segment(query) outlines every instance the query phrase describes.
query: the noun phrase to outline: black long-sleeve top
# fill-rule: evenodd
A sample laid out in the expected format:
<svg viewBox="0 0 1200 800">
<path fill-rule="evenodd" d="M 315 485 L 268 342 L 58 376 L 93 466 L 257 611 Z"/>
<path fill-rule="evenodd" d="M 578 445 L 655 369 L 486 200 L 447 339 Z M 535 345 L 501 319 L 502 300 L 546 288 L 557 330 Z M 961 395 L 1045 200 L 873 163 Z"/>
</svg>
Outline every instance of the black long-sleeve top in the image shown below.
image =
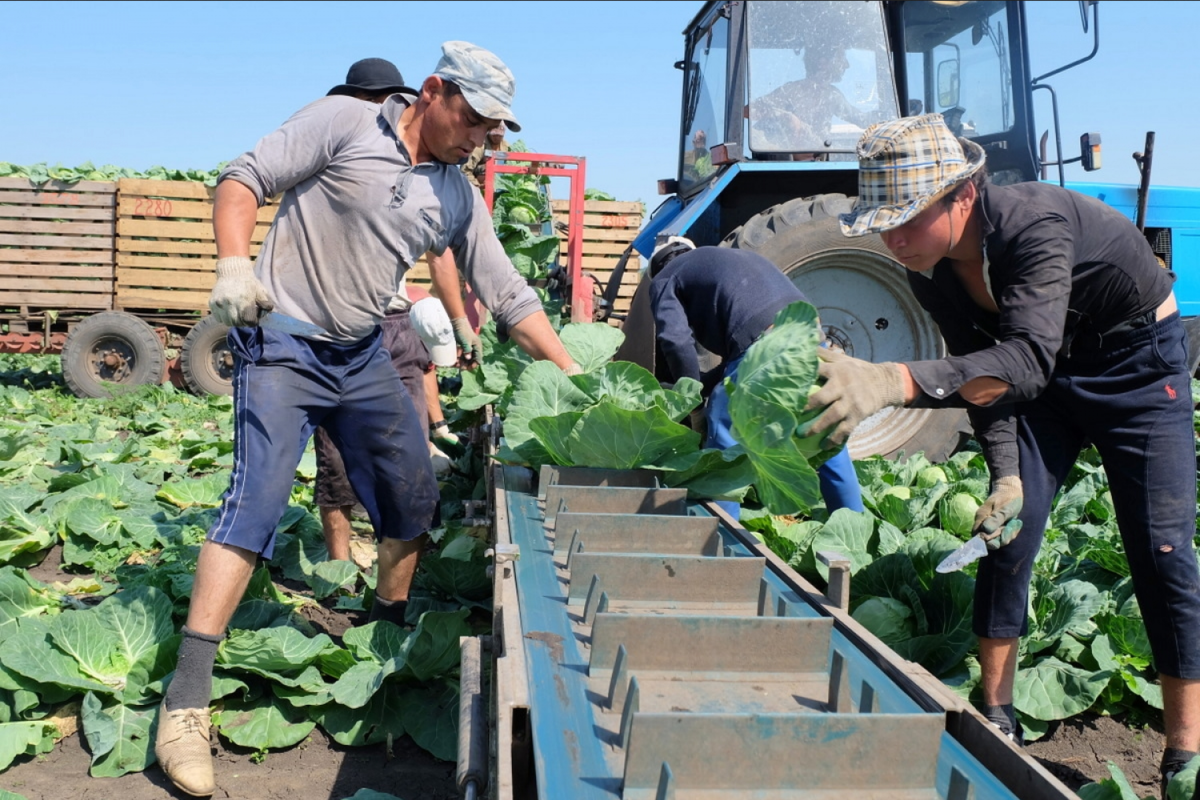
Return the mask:
<svg viewBox="0 0 1200 800">
<path fill-rule="evenodd" d="M 1157 308 L 1171 293 L 1174 274 L 1160 266 L 1145 238 L 1124 215 L 1094 198 L 1048 184 L 1026 183 L 1006 186 L 985 186 L 978 201 L 983 217 L 987 276 L 998 315 L 976 305 L 946 260 L 927 273 L 908 273 L 914 295 L 938 325 L 951 356 L 938 360 L 907 364 L 923 394 L 914 405 L 965 405 L 994 477 L 1018 474 L 1015 422 L 1012 403 L 1039 397 L 1075 341 L 1092 340 L 1117 325 Z M 956 394 L 963 384 L 982 375 L 1006 381 L 1011 388 L 995 403 L 987 407 L 970 406 Z"/>
<path fill-rule="evenodd" d="M 771 261 L 752 251 L 715 247 L 701 247 L 677 257 L 650 281 L 650 302 L 657 329 L 657 340 L 672 381 L 687 377 L 702 379 L 695 343 L 727 361 L 737 358 L 772 324 L 777 313 L 791 303 L 806 298 Z"/>
</svg>

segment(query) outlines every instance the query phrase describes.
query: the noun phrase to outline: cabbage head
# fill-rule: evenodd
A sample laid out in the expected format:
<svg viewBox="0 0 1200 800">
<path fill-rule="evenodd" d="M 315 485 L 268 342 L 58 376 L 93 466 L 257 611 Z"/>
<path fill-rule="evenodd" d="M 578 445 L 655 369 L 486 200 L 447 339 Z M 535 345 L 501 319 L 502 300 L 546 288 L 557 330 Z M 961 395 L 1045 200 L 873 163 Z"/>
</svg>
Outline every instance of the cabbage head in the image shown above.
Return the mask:
<svg viewBox="0 0 1200 800">
<path fill-rule="evenodd" d="M 975 516 L 981 504 L 972 495 L 960 492 L 943 499 L 939 506 L 939 515 L 942 528 L 947 531 L 961 537 L 969 536 L 973 528 Z"/>
</svg>

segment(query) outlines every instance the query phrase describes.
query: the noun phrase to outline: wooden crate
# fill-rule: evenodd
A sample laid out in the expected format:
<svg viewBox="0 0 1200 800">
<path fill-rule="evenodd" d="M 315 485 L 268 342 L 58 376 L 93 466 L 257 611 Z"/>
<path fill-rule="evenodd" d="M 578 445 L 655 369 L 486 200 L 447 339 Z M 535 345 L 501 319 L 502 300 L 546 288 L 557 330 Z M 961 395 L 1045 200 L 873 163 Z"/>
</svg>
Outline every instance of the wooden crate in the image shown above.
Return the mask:
<svg viewBox="0 0 1200 800">
<path fill-rule="evenodd" d="M 116 308 L 145 311 L 206 309 L 210 291 L 215 281 L 216 251 L 212 223 L 214 189 L 197 182 L 121 179 L 117 186 L 116 259 Z M 258 210 L 257 222 L 252 238 L 251 257 L 256 256 L 278 209 L 277 197 Z"/>
<path fill-rule="evenodd" d="M 25 178 L 0 178 L 0 310 L 25 316 L 40 310 L 68 311 L 81 310 L 106 310 L 112 308 L 114 272 L 114 211 L 116 186 L 113 182 L 89 181 L 67 184 L 52 181 L 38 185 Z"/>
<path fill-rule="evenodd" d="M 609 279 L 620 257 L 636 237 L 642 225 L 644 206 L 641 202 L 585 200 L 582 264 L 582 269 L 595 275 L 600 281 L 602 289 L 607 287 Z M 636 251 L 627 262 L 613 310 L 614 314 L 623 315 L 627 312 L 639 279 L 640 258 Z M 568 262 L 567 233 L 568 200 L 551 200 L 555 230 L 563 244 L 559 262 L 565 266 Z M 620 319 L 610 319 L 610 323 L 616 326 L 622 324 Z"/>
</svg>

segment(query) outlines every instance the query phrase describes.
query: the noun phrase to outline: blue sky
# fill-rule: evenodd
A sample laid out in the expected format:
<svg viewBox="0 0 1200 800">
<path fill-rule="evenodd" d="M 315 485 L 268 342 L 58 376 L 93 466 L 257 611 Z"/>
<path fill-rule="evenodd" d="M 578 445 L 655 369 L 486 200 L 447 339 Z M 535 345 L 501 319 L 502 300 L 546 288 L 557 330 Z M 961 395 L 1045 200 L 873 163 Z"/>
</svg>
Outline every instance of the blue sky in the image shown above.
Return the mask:
<svg viewBox="0 0 1200 800">
<path fill-rule="evenodd" d="M 492 49 L 508 63 L 517 77 L 516 113 L 524 127 L 520 136 L 532 150 L 587 158 L 588 186 L 656 207 L 656 179 L 673 176 L 682 75 L 671 65 L 682 57 L 682 30 L 701 6 L 701 2 L 282 2 L 2 2 L 7 38 L 0 52 L 0 162 L 77 165 L 85 161 L 143 169 L 158 164 L 174 168 L 210 168 L 243 152 L 297 109 L 342 81 L 349 64 L 372 55 L 393 60 L 413 86 L 434 68 L 444 40 L 465 39 Z M 1154 183 L 1200 187 L 1200 163 L 1186 151 L 1198 115 L 1194 32 L 1200 29 L 1200 3 L 1106 1 L 1100 4 L 1101 45 L 1097 58 L 1049 81 L 1058 93 L 1064 146 L 1075 152 L 1080 132 L 1102 133 L 1105 168 L 1093 174 L 1069 167 L 1067 179 L 1136 184 L 1138 177 L 1131 153 L 1142 149 L 1147 129 L 1156 131 Z M 1032 64 L 1036 75 L 1089 53 L 1092 39 L 1082 33 L 1075 1 L 1030 2 Z M 1046 94 L 1040 92 L 1037 106 L 1039 130 L 1052 123 Z"/>
</svg>

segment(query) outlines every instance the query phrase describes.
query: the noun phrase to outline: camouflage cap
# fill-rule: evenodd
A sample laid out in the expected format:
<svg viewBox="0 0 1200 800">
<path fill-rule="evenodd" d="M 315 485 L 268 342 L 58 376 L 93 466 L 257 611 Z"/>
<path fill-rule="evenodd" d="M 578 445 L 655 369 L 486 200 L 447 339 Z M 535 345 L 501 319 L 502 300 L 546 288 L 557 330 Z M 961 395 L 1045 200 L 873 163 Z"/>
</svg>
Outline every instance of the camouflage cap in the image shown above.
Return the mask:
<svg viewBox="0 0 1200 800">
<path fill-rule="evenodd" d="M 483 48 L 464 41 L 449 41 L 442 44 L 443 55 L 434 71 L 434 75 L 458 85 L 466 101 L 477 113 L 486 118 L 503 120 L 511 131 L 520 132 L 520 126 L 510 110 L 515 90 L 515 80 L 510 70 L 495 54 Z"/>
</svg>

